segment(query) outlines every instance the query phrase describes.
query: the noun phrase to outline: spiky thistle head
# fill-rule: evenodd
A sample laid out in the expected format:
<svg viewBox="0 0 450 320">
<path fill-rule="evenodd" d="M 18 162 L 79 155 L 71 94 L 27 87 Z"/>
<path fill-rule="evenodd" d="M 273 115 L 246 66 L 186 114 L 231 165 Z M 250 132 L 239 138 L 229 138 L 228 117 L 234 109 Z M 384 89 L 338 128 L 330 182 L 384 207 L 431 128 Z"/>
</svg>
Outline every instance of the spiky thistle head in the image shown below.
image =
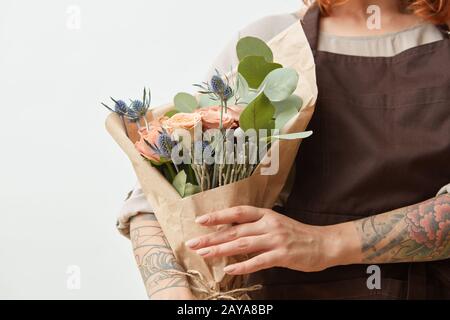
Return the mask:
<svg viewBox="0 0 450 320">
<path fill-rule="evenodd" d="M 224 81 L 220 75 L 215 75 L 211 78 L 210 82 L 210 86 L 212 91 L 216 94 L 220 95 L 225 92 L 226 88 L 227 90 L 227 85 Z"/>
<path fill-rule="evenodd" d="M 172 150 L 174 146 L 174 143 L 170 136 L 167 132 L 163 132 L 158 138 L 157 144 L 158 150 L 158 152 L 162 157 L 167 158 L 171 158 Z"/>
<path fill-rule="evenodd" d="M 206 141 L 198 141 L 194 142 L 194 148 L 195 152 L 201 151 L 202 155 L 206 154 L 205 153 L 205 151 L 207 155 L 211 155 L 211 157 L 214 153 L 214 151 L 210 144 Z"/>
<path fill-rule="evenodd" d="M 136 113 L 141 114 L 145 112 L 146 112 L 145 107 L 143 102 L 139 100 L 133 100 L 130 105 L 130 109 L 131 109 L 136 112 Z"/>
<path fill-rule="evenodd" d="M 126 103 L 122 100 L 118 100 L 114 102 L 116 103 L 115 104 L 114 109 L 116 113 L 124 115 L 125 114 L 128 112 L 128 107 Z"/>
<path fill-rule="evenodd" d="M 224 100 L 228 100 L 234 96 L 234 92 L 232 88 L 230 86 L 226 86 L 228 87 L 224 90 L 223 97 L 224 95 Z"/>
<path fill-rule="evenodd" d="M 202 84 L 195 84 L 193 85 L 201 89 L 198 93 L 210 95 L 213 100 L 217 100 L 222 101 L 223 104 L 226 104 L 227 100 L 228 100 L 234 96 L 234 91 L 230 85 L 230 81 L 226 75 L 221 75 L 217 69 L 216 74 L 212 76 L 209 82 L 205 82 Z"/>
</svg>

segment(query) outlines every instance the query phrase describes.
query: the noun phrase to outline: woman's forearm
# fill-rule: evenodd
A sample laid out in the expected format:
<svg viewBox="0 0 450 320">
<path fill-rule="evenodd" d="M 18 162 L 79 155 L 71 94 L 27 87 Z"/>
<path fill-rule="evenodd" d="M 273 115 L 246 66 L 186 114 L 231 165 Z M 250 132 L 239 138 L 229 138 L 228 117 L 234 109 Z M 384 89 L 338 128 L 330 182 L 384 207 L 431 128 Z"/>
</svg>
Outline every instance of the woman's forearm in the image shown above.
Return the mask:
<svg viewBox="0 0 450 320">
<path fill-rule="evenodd" d="M 450 258 L 450 195 L 446 194 L 422 203 L 353 222 L 328 227 L 331 235 L 329 243 L 330 247 L 330 257 L 334 260 L 331 265 L 341 265 L 365 263 L 386 263 L 432 261 Z"/>
<path fill-rule="evenodd" d="M 175 274 L 173 271 L 183 271 L 176 259 L 164 235 L 158 222 L 153 214 L 140 214 L 132 219 L 131 224 L 130 236 L 132 241 L 133 251 L 149 297 L 151 299 L 192 299 L 192 295 L 186 277 L 182 275 Z"/>
</svg>

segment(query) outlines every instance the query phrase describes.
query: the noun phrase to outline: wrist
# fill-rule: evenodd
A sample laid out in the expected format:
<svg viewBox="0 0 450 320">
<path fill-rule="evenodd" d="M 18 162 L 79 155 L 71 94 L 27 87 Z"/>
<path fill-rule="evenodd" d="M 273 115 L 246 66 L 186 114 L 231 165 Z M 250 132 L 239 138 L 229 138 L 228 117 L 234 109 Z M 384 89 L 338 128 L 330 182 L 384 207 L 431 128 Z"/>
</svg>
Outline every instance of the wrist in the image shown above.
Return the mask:
<svg viewBox="0 0 450 320">
<path fill-rule="evenodd" d="M 324 236 L 323 243 L 324 247 L 322 251 L 324 255 L 324 261 L 327 269 L 328 268 L 336 266 L 353 264 L 358 263 L 357 258 L 360 254 L 360 240 L 352 223 L 345 223 L 341 224 L 322 227 Z"/>
</svg>

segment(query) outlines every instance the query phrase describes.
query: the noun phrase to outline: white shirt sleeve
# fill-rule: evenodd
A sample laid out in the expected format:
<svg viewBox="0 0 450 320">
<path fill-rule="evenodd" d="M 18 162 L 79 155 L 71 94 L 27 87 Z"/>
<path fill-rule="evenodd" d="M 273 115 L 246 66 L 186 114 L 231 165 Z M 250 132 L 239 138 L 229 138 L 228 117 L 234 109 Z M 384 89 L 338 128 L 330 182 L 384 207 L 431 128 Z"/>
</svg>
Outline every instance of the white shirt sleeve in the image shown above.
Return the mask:
<svg viewBox="0 0 450 320">
<path fill-rule="evenodd" d="M 269 41 L 278 34 L 299 20 L 296 14 L 283 14 L 265 17 L 251 24 L 239 32 L 235 36 L 222 51 L 220 55 L 216 59 L 207 74 L 205 82 L 210 80 L 216 69 L 225 74 L 238 64 L 237 56 L 235 51 L 236 45 L 240 38 L 248 36 L 252 36 L 257 37 L 265 41 Z M 124 203 L 119 213 L 117 223 L 117 227 L 120 232 L 126 236 L 129 236 L 130 219 L 140 213 L 152 213 L 153 209 L 147 200 L 138 182 L 131 194 Z"/>
<path fill-rule="evenodd" d="M 448 193 L 450 194 L 450 184 L 449 184 L 445 186 L 439 191 L 438 196 L 441 195 Z"/>
</svg>

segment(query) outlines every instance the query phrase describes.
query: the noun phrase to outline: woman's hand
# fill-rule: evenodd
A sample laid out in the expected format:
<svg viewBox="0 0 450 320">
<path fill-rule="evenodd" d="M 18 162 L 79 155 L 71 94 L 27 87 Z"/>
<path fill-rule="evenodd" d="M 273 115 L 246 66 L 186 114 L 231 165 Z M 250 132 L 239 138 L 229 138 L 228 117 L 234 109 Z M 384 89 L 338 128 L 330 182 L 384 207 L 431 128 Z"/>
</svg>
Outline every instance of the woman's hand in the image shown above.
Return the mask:
<svg viewBox="0 0 450 320">
<path fill-rule="evenodd" d="M 418 204 L 358 220 L 324 227 L 306 225 L 270 210 L 244 206 L 228 209 L 199 217 L 196 221 L 205 226 L 233 225 L 233 226 L 187 242 L 187 246 L 206 258 L 229 256 L 248 254 L 253 257 L 249 260 L 225 267 L 225 272 L 233 275 L 246 274 L 273 267 L 283 267 L 306 272 L 320 271 L 338 265 L 434 261 L 450 259 L 450 233 L 448 229 L 450 222 L 450 194 L 444 194 Z"/>
<path fill-rule="evenodd" d="M 186 242 L 187 246 L 206 258 L 222 257 L 248 254 L 252 256 L 249 260 L 239 263 L 227 266 L 224 271 L 231 275 L 247 274 L 273 267 L 282 267 L 307 272 L 320 271 L 330 267 L 336 242 L 333 238 L 333 232 L 327 232 L 327 227 L 319 227 L 306 225 L 270 210 L 246 206 L 239 206 L 199 217 L 196 222 L 204 226 L 234 225 L 233 226 Z"/>
</svg>

